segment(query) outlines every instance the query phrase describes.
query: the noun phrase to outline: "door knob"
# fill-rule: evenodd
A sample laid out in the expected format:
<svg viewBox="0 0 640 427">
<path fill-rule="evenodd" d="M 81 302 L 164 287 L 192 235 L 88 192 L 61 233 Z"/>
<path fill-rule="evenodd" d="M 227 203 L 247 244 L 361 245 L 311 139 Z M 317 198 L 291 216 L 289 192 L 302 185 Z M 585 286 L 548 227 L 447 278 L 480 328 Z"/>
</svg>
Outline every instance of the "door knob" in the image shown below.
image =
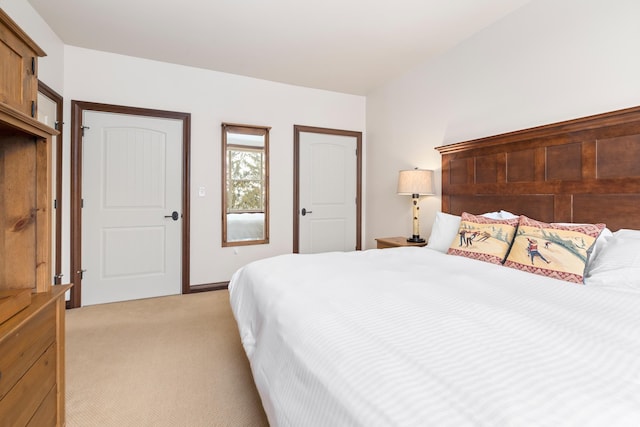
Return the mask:
<svg viewBox="0 0 640 427">
<path fill-rule="evenodd" d="M 177 221 L 179 219 L 179 215 L 177 211 L 173 211 L 171 215 L 166 215 L 163 217 L 167 218 L 171 218 L 175 221 Z"/>
<path fill-rule="evenodd" d="M 302 216 L 305 216 L 306 214 L 310 214 L 313 212 L 311 211 L 307 211 L 306 208 L 302 208 L 301 212 Z"/>
</svg>

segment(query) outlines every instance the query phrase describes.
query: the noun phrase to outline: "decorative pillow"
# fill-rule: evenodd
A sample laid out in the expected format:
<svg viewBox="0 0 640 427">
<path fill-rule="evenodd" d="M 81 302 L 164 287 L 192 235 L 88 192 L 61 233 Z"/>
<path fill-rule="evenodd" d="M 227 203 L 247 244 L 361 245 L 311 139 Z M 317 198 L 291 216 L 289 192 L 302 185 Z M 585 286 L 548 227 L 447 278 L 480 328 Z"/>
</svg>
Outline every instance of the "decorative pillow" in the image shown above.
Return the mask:
<svg viewBox="0 0 640 427">
<path fill-rule="evenodd" d="M 465 212 L 462 215 L 459 229 L 456 237 L 450 245 L 447 253 L 476 259 L 496 264 L 501 264 L 504 260 L 508 252 L 518 224 L 518 219 L 493 219 L 482 216 L 473 215 Z"/>
<path fill-rule="evenodd" d="M 461 218 L 460 216 L 450 214 L 441 212 L 436 212 L 435 220 L 428 241 L 427 247 L 443 253 L 446 253 L 456 235 L 457 236 Z M 502 219 L 502 213 L 505 212 L 515 218 L 519 218 L 505 211 L 501 211 L 499 212 L 490 212 L 482 214 L 481 216 L 494 219 Z"/>
<path fill-rule="evenodd" d="M 605 227 L 605 224 L 578 224 L 574 225 L 550 224 L 534 220 L 521 215 L 516 235 L 510 252 L 504 264 L 509 267 L 545 276 L 576 283 L 582 283 L 586 264 L 596 239 Z"/>
<path fill-rule="evenodd" d="M 585 271 L 585 276 L 587 275 L 591 264 L 597 256 L 599 252 L 603 250 L 607 243 L 607 240 L 613 236 L 611 230 L 605 227 L 599 235 L 591 249 Z M 589 225 L 584 223 L 553 223 L 557 225 L 570 226 L 574 226 Z"/>
</svg>

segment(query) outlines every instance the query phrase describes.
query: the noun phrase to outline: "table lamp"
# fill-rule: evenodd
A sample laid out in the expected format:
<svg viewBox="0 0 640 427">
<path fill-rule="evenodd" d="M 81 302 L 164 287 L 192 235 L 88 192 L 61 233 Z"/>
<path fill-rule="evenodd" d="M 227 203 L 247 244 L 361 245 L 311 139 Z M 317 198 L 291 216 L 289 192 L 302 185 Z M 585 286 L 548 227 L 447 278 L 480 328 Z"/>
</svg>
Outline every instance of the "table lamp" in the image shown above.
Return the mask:
<svg viewBox="0 0 640 427">
<path fill-rule="evenodd" d="M 431 195 L 435 194 L 434 187 L 433 170 L 416 169 L 410 170 L 403 170 L 399 171 L 397 191 L 398 195 L 411 195 L 412 199 L 413 213 L 413 233 L 412 237 L 407 239 L 408 242 L 417 243 L 422 243 L 426 241 L 419 236 L 419 207 L 418 203 L 420 195 Z"/>
</svg>

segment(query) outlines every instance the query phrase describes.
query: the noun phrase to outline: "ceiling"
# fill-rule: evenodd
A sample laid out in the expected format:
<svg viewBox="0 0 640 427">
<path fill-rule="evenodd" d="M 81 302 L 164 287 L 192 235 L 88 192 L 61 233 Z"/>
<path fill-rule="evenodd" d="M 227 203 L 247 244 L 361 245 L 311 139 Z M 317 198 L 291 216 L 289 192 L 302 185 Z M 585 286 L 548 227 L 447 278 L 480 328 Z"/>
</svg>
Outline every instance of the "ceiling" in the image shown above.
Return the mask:
<svg viewBox="0 0 640 427">
<path fill-rule="evenodd" d="M 359 95 L 365 95 L 388 80 L 450 48 L 532 0 L 198 0 L 163 1 L 151 0 L 28 0 L 65 44 L 297 85 Z"/>
</svg>

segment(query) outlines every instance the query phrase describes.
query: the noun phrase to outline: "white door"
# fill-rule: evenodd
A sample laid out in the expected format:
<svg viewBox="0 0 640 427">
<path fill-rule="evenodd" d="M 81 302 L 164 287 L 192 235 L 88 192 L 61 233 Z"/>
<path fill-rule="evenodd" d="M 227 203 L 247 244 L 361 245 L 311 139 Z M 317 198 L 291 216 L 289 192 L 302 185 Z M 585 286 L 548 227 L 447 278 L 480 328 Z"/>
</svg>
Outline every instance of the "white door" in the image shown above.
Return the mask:
<svg viewBox="0 0 640 427">
<path fill-rule="evenodd" d="M 57 136 L 52 136 L 51 160 L 50 164 L 51 168 L 51 191 L 52 189 L 51 210 L 52 214 L 51 221 L 51 244 L 52 248 L 50 261 L 52 266 L 52 272 L 56 275 L 61 272 L 55 270 L 56 260 L 59 255 L 56 250 L 57 235 L 56 223 L 57 210 L 55 204 L 58 199 L 56 182 L 57 172 L 57 149 Z M 41 122 L 52 128 L 56 128 L 56 124 L 58 120 L 57 115 L 57 103 L 40 92 L 38 92 L 37 99 L 38 106 L 37 119 Z M 61 283 L 58 281 L 52 279 L 52 283 Z"/>
<path fill-rule="evenodd" d="M 90 111 L 85 111 L 83 117 L 84 135 L 83 139 L 82 192 L 82 265 L 84 270 L 82 284 L 82 304 L 86 305 L 175 294 L 181 291 L 182 124 L 179 120 Z M 170 216 L 176 211 L 175 219 Z"/>
<path fill-rule="evenodd" d="M 357 181 L 357 137 L 310 132 L 300 132 L 299 137 L 299 253 L 315 253 L 333 251 L 352 251 L 356 249 Z"/>
</svg>

